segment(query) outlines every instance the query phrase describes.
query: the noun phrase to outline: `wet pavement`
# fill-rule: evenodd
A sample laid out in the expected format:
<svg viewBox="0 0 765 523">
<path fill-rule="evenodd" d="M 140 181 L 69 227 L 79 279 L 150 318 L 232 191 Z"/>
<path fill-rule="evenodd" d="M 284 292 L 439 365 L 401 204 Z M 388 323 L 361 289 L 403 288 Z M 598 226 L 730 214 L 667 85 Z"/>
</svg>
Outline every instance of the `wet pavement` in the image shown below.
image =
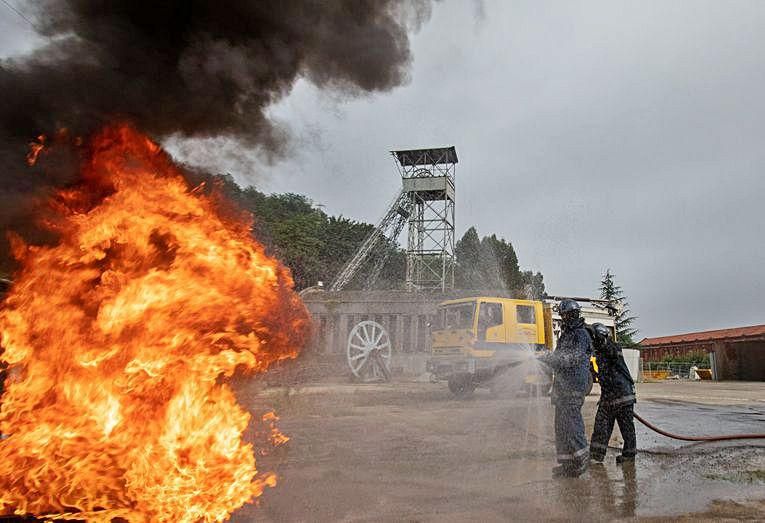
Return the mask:
<svg viewBox="0 0 765 523">
<path fill-rule="evenodd" d="M 676 400 L 647 400 L 639 403 L 635 409 L 645 419 L 665 430 L 674 434 L 694 436 L 712 436 L 724 434 L 742 434 L 765 433 L 765 404 L 735 405 L 726 405 L 720 406 L 690 403 Z M 692 443 L 666 438 L 648 429 L 638 422 L 638 434 L 644 449 L 656 450 L 682 447 L 690 449 L 695 448 Z M 711 447 L 708 443 L 695 446 Z"/>
<path fill-rule="evenodd" d="M 690 442 L 675 440 L 659 435 L 636 422 L 641 457 L 637 473 L 638 514 L 675 515 L 704 507 L 712 500 L 740 501 L 765 497 L 765 440 L 749 440 L 714 442 Z M 765 404 L 714 405 L 655 399 L 643 401 L 636 405 L 636 412 L 664 430 L 677 434 L 693 436 L 711 436 L 729 434 L 765 433 Z"/>
<path fill-rule="evenodd" d="M 765 440 L 713 443 L 678 442 L 656 434 L 637 423 L 639 455 L 634 465 L 616 465 L 617 450 L 610 449 L 604 465 L 593 465 L 585 475 L 576 479 L 553 479 L 552 408 L 546 398 L 496 397 L 481 389 L 471 401 L 452 400 L 441 384 L 396 383 L 387 385 L 328 384 L 292 389 L 242 392 L 253 408 L 276 408 L 282 419 L 279 426 L 293 439 L 285 447 L 259 460 L 260 470 L 276 470 L 281 482 L 262 497 L 259 509 L 249 505 L 235 514 L 233 521 L 428 521 L 585 520 L 690 518 L 765 518 Z M 640 384 L 637 411 L 647 419 L 667 430 L 696 435 L 765 431 L 765 382 L 734 390 L 718 384 L 681 384 Z M 589 436 L 598 396 L 590 396 L 583 410 Z M 619 446 L 618 428 L 610 445 Z M 695 401 L 679 401 L 677 397 L 692 397 Z"/>
</svg>

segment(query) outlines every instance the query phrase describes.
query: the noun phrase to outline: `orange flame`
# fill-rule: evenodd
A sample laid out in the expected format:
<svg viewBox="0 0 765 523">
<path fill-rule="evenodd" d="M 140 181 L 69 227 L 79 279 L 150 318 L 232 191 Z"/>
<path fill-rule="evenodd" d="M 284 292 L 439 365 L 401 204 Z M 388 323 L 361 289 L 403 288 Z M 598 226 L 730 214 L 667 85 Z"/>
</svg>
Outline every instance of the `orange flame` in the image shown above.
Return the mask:
<svg viewBox="0 0 765 523">
<path fill-rule="evenodd" d="M 252 446 L 241 441 L 250 418 L 221 377 L 231 376 L 237 367 L 262 372 L 277 360 L 295 357 L 308 330 L 308 313 L 293 290 L 289 271 L 264 253 L 263 247 L 252 239 L 248 220 L 221 217 L 213 198 L 190 191 L 177 168 L 159 146 L 127 125 L 107 128 L 90 142 L 81 185 L 60 191 L 57 198 L 59 244 L 52 247 L 24 246 L 22 267 L 0 313 L 0 342 L 6 350 L 2 356 L 18 373 L 1 400 L 0 431 L 10 437 L 0 442 L 0 512 L 102 521 L 121 518 L 131 521 L 223 521 L 236 509 L 276 484 L 275 474 L 258 474 Z M 269 414 L 272 444 L 282 443 L 273 414 Z"/>
<path fill-rule="evenodd" d="M 279 419 L 277 415 L 272 411 L 264 413 L 261 420 L 268 423 L 270 428 L 269 440 L 273 446 L 280 446 L 288 442 L 290 438 L 284 434 L 277 428 L 276 423 Z"/>
<path fill-rule="evenodd" d="M 46 138 L 45 135 L 39 135 L 36 140 L 29 143 L 29 151 L 26 157 L 27 163 L 30 166 L 34 166 L 36 163 L 40 154 L 45 147 Z"/>
</svg>

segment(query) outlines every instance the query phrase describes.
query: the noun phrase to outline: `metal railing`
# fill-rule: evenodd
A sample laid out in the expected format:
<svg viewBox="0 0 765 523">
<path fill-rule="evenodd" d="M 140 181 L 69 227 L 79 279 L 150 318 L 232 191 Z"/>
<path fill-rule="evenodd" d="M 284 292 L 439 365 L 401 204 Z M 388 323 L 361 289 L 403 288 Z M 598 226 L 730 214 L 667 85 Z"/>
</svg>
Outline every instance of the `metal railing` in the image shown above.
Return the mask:
<svg viewBox="0 0 765 523">
<path fill-rule="evenodd" d="M 698 369 L 710 369 L 708 364 L 679 363 L 669 362 L 659 362 L 643 361 L 641 367 L 643 379 L 664 380 L 683 380 L 694 379 L 691 372 L 691 368 L 695 366 Z"/>
</svg>

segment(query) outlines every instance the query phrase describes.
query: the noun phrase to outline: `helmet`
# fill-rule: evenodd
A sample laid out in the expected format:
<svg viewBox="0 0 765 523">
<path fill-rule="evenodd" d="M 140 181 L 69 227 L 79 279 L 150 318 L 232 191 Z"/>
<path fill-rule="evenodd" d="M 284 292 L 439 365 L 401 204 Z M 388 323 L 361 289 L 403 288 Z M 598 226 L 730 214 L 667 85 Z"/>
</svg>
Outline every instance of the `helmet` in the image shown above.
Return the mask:
<svg viewBox="0 0 765 523">
<path fill-rule="evenodd" d="M 604 324 L 600 323 L 595 323 L 592 325 L 592 329 L 597 336 L 602 339 L 608 339 L 610 336 L 610 332 L 608 328 Z"/>
<path fill-rule="evenodd" d="M 560 316 L 565 324 L 574 324 L 579 318 L 581 308 L 578 302 L 572 299 L 564 299 L 559 303 L 558 309 Z"/>
<path fill-rule="evenodd" d="M 558 307 L 558 310 L 561 316 L 562 317 L 574 314 L 578 317 L 581 307 L 577 301 L 572 299 L 562 299 Z"/>
</svg>

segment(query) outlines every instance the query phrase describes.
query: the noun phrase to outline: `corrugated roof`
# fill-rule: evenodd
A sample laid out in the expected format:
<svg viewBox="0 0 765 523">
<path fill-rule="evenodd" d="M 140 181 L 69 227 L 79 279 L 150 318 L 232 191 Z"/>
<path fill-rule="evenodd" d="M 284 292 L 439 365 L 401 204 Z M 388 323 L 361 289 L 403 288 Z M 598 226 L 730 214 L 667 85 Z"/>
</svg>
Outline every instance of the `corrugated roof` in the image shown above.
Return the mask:
<svg viewBox="0 0 765 523">
<path fill-rule="evenodd" d="M 749 326 L 690 333 L 668 336 L 643 339 L 640 343 L 641 346 L 648 347 L 712 341 L 731 339 L 738 339 L 750 337 L 760 337 L 765 336 L 765 325 Z"/>
</svg>

